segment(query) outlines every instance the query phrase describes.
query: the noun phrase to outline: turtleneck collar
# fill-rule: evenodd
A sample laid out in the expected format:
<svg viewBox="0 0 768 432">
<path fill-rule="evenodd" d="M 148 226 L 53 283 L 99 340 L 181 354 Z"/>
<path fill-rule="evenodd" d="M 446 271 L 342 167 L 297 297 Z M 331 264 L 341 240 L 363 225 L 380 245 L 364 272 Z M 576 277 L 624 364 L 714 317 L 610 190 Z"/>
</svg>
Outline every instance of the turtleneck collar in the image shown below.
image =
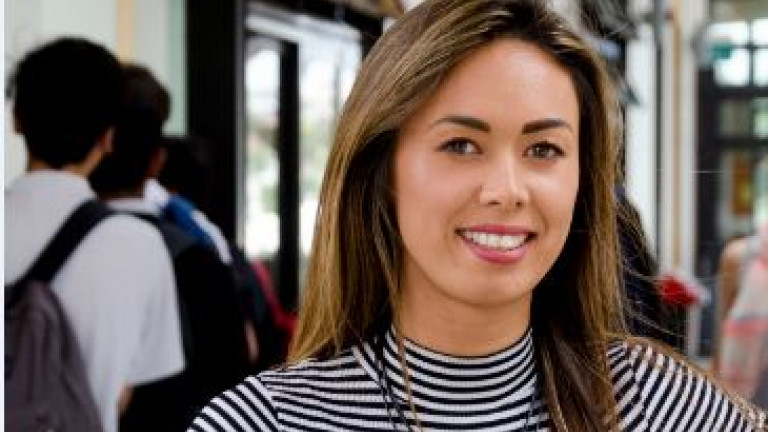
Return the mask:
<svg viewBox="0 0 768 432">
<path fill-rule="evenodd" d="M 469 416 L 494 410 L 523 409 L 532 396 L 537 382 L 532 335 L 530 328 L 521 339 L 505 349 L 488 355 L 467 357 L 436 352 L 407 339 L 403 340 L 404 357 L 413 401 L 419 412 L 452 406 Z M 394 328 L 390 328 L 384 336 L 384 345 L 376 340 L 354 349 L 354 353 L 367 373 L 377 382 L 381 382 L 381 356 L 382 350 L 388 380 L 395 395 L 403 400 L 407 400 L 397 339 Z"/>
<path fill-rule="evenodd" d="M 529 328 L 521 338 L 510 346 L 498 352 L 480 356 L 460 356 L 437 352 L 429 348 L 421 346 L 416 342 L 406 338 L 402 339 L 407 367 L 411 369 L 420 369 L 440 371 L 449 374 L 476 376 L 509 372 L 517 375 L 520 370 L 533 366 L 534 362 L 531 330 Z M 390 360 L 400 363 L 397 358 L 398 346 L 396 331 L 393 326 L 386 334 L 386 350 L 389 356 L 396 356 Z"/>
</svg>

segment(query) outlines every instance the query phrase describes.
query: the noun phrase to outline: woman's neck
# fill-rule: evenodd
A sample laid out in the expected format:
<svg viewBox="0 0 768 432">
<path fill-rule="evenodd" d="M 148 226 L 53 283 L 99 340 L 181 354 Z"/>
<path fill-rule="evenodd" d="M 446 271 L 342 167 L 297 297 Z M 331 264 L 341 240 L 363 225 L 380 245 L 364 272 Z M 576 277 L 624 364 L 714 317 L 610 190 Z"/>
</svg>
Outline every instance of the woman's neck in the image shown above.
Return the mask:
<svg viewBox="0 0 768 432">
<path fill-rule="evenodd" d="M 426 307 L 424 302 L 411 301 L 406 297 L 401 301 L 395 324 L 399 332 L 405 337 L 422 346 L 441 353 L 457 356 L 482 356 L 500 351 L 512 345 L 524 335 L 529 326 L 530 318 L 530 298 L 522 299 L 516 303 L 492 308 L 462 304 L 434 304 Z"/>
</svg>

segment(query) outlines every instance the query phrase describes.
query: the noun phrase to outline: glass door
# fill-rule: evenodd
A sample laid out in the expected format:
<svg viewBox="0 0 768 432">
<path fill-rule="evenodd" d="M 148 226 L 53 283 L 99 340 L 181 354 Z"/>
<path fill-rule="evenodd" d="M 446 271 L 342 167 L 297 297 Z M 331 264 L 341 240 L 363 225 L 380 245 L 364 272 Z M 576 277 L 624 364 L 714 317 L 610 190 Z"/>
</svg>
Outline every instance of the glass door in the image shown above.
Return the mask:
<svg viewBox="0 0 768 432">
<path fill-rule="evenodd" d="M 246 131 L 245 135 L 244 204 L 245 249 L 249 258 L 266 268 L 284 306 L 290 310 L 296 306 L 312 240 L 318 204 L 318 196 L 337 118 L 353 82 L 362 57 L 360 37 L 357 31 L 338 23 L 282 13 L 256 4 L 245 22 L 249 33 L 246 42 L 245 75 Z"/>
</svg>

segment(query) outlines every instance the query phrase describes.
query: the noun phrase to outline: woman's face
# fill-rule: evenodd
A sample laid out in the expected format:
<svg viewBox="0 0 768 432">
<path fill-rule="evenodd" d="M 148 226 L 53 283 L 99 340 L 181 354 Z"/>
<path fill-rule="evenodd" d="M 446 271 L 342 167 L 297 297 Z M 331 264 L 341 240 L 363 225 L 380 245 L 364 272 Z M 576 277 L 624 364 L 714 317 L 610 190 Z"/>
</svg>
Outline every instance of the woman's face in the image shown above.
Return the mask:
<svg viewBox="0 0 768 432">
<path fill-rule="evenodd" d="M 403 126 L 398 137 L 394 163 L 394 187 L 397 219 L 404 245 L 403 312 L 438 313 L 450 321 L 467 310 L 487 314 L 493 309 L 517 316 L 527 324 L 532 291 L 556 260 L 566 241 L 579 185 L 579 110 L 576 92 L 568 72 L 535 45 L 517 40 L 498 40 L 482 48 L 460 63 L 446 78 L 432 97 Z"/>
</svg>

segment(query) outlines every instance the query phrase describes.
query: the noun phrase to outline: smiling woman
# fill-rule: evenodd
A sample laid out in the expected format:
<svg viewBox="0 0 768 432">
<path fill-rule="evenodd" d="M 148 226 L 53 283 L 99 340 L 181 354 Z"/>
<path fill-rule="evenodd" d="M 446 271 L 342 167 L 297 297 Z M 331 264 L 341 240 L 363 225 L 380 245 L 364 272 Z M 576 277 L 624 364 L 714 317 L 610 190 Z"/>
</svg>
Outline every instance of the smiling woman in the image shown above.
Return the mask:
<svg viewBox="0 0 768 432">
<path fill-rule="evenodd" d="M 617 275 L 619 267 L 614 189 L 619 113 L 600 60 L 568 26 L 538 0 L 429 0 L 403 17 L 383 36 L 367 58 L 341 116 L 324 178 L 317 229 L 290 365 L 251 378 L 212 401 L 191 427 L 192 431 L 420 430 L 567 431 L 745 431 L 765 429 L 765 416 L 711 384 L 705 376 L 661 347 L 629 337 L 624 327 Z"/>
<path fill-rule="evenodd" d="M 481 355 L 503 349 L 518 340 L 528 329 L 532 292 L 561 252 L 569 231 L 579 183 L 579 105 L 569 73 L 535 45 L 515 39 L 501 39 L 476 50 L 447 75 L 432 96 L 402 126 L 395 146 L 393 180 L 394 207 L 404 252 L 400 285 L 400 331 L 407 337 L 439 351 L 463 355 Z M 475 337 L 482 326 L 483 339 Z"/>
</svg>

